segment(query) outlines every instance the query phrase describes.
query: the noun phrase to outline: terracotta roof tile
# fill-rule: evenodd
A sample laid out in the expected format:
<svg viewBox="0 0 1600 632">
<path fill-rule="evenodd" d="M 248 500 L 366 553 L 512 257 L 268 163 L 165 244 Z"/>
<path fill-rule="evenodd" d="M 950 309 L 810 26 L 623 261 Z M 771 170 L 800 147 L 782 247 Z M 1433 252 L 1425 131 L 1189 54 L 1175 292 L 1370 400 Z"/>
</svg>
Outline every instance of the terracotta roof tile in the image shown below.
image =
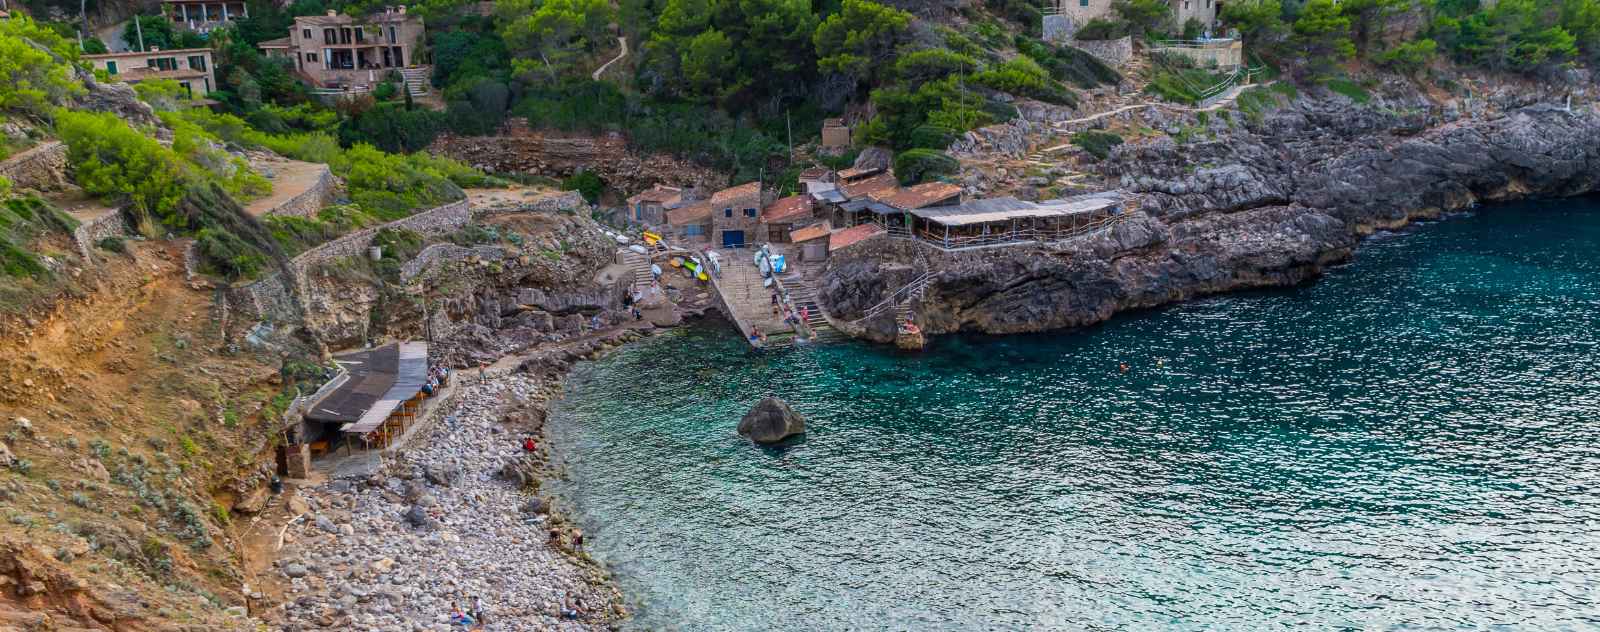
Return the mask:
<svg viewBox="0 0 1600 632">
<path fill-rule="evenodd" d="M 831 231 L 831 224 L 827 221 L 823 221 L 815 224 L 791 231 L 790 236 L 791 241 L 797 243 L 828 236 Z"/>
<path fill-rule="evenodd" d="M 678 188 L 656 185 L 651 188 L 637 194 L 632 197 L 628 198 L 628 202 L 632 204 L 643 202 L 666 203 L 681 198 L 682 194 L 682 190 Z"/>
<path fill-rule="evenodd" d="M 809 217 L 812 210 L 811 198 L 807 195 L 796 195 L 777 200 L 763 210 L 763 219 L 768 222 L 780 222 Z"/>
<path fill-rule="evenodd" d="M 720 206 L 743 197 L 752 196 L 760 197 L 761 182 L 752 182 L 719 191 L 712 196 L 711 200 L 712 206 Z"/>
<path fill-rule="evenodd" d="M 667 213 L 667 220 L 670 225 L 681 226 L 702 222 L 709 219 L 712 213 L 712 205 L 708 202 L 698 202 L 681 208 L 672 210 Z"/>
<path fill-rule="evenodd" d="M 825 167 L 814 167 L 803 170 L 798 177 L 799 182 L 816 181 L 828 181 L 833 172 L 829 169 Z"/>
<path fill-rule="evenodd" d="M 868 223 L 837 231 L 831 234 L 829 251 L 833 252 L 856 244 L 866 240 L 887 233 L 883 228 L 875 224 Z"/>
</svg>

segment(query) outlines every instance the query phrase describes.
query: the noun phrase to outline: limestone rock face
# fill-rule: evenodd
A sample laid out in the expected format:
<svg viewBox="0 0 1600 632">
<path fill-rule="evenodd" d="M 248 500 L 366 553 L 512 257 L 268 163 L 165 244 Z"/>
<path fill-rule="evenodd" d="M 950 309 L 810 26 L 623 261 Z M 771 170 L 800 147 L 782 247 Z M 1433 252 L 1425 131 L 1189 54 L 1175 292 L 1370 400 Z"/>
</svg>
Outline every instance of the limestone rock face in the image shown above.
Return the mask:
<svg viewBox="0 0 1600 632">
<path fill-rule="evenodd" d="M 805 432 L 805 418 L 797 413 L 783 400 L 773 397 L 765 397 L 745 414 L 738 426 L 738 433 L 758 443 L 767 444 L 776 443 L 788 438 Z"/>
<path fill-rule="evenodd" d="M 1314 279 L 1330 265 L 1349 259 L 1364 235 L 1486 201 L 1572 196 L 1600 190 L 1600 113 L 1551 106 L 1551 95 L 1499 99 L 1498 112 L 1468 116 L 1417 98 L 1387 97 L 1382 106 L 1361 105 L 1336 95 L 1308 93 L 1256 120 L 1231 112 L 1228 125 L 1216 125 L 1223 114 L 1212 115 L 1209 140 L 1181 143 L 1169 138 L 1121 145 L 1097 167 L 1105 182 L 1138 200 L 1117 227 L 1059 248 L 1026 247 L 962 252 L 842 252 L 829 259 L 818 283 L 818 298 L 834 317 L 851 323 L 929 266 L 935 275 L 914 307 L 924 333 L 934 335 L 965 331 L 1004 334 L 1088 326 L 1118 313 L 1242 289 L 1289 286 Z M 883 315 L 860 323 L 852 335 L 883 343 L 893 342 L 893 317 Z"/>
</svg>

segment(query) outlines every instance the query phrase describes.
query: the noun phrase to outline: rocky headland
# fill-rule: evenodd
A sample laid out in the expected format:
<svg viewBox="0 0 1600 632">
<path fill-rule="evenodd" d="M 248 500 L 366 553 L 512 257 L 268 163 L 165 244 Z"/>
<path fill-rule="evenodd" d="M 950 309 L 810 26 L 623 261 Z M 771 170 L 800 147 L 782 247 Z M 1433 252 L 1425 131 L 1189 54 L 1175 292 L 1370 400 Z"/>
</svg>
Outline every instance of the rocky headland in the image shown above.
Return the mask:
<svg viewBox="0 0 1600 632">
<path fill-rule="evenodd" d="M 1364 235 L 1483 203 L 1588 194 L 1600 186 L 1600 114 L 1591 107 L 1565 107 L 1559 85 L 1508 87 L 1485 99 L 1436 102 L 1408 86 L 1394 86 L 1365 103 L 1321 89 L 1306 90 L 1254 115 L 1238 110 L 1182 116 L 1147 109 L 1142 123 L 1156 129 L 1200 128 L 1199 139 L 1181 143 L 1170 135 L 1121 145 L 1096 168 L 1105 190 L 1121 190 L 1136 200 L 1126 220 L 1112 229 L 1057 248 L 1027 247 L 948 253 L 893 240 L 829 261 L 818 294 L 835 319 L 851 321 L 928 268 L 935 274 L 914 311 L 925 332 L 940 334 L 964 331 L 1007 334 L 1083 326 L 1106 320 L 1116 313 L 1242 289 L 1295 285 L 1317 277 L 1329 266 L 1350 259 Z M 894 339 L 894 322 L 885 314 L 851 329 L 857 335 L 883 343 Z"/>
</svg>

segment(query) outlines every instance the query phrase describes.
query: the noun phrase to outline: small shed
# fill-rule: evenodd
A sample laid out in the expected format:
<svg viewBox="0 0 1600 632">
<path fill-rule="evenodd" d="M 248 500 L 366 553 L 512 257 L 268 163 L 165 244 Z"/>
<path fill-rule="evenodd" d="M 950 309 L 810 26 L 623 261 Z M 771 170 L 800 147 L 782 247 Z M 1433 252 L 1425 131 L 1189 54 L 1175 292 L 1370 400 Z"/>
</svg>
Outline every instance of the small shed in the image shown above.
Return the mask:
<svg viewBox="0 0 1600 632">
<path fill-rule="evenodd" d="M 794 229 L 790 235 L 792 242 L 800 246 L 800 261 L 813 262 L 825 260 L 829 252 L 830 235 L 832 231 L 832 226 L 828 221 L 824 220 L 813 224 Z"/>
<path fill-rule="evenodd" d="M 842 118 L 829 118 L 824 121 L 821 132 L 822 138 L 822 146 L 827 149 L 839 149 L 848 148 L 852 143 L 852 133 L 851 129 Z"/>
</svg>

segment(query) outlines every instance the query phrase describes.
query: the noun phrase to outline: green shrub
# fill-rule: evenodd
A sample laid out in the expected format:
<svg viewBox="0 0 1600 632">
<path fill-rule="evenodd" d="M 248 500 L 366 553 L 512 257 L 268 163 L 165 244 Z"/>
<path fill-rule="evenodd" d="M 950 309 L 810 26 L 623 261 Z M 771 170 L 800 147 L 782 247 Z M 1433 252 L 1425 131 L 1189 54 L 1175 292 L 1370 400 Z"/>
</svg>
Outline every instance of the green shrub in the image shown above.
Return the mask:
<svg viewBox="0 0 1600 632">
<path fill-rule="evenodd" d="M 1095 130 L 1089 130 L 1072 134 L 1071 143 L 1083 149 L 1098 159 L 1106 159 L 1113 148 L 1124 143 L 1123 138 L 1114 133 Z"/>
<path fill-rule="evenodd" d="M 101 249 L 120 254 L 127 254 L 127 249 L 126 242 L 122 237 L 105 237 L 97 242 L 96 246 Z"/>
<path fill-rule="evenodd" d="M 390 101 L 399 93 L 394 83 L 387 81 L 382 81 L 374 89 L 372 93 L 373 98 L 379 101 Z"/>
<path fill-rule="evenodd" d="M 897 155 L 894 162 L 894 169 L 901 184 L 910 185 L 929 181 L 956 174 L 960 167 L 959 161 L 943 152 L 927 149 L 911 149 Z"/>
<path fill-rule="evenodd" d="M 170 225 L 178 202 L 184 192 L 185 186 L 177 155 L 151 137 L 134 130 L 114 114 L 77 111 L 60 111 L 56 117 L 56 131 L 68 147 L 68 161 L 76 183 L 91 194 L 130 204 L 136 219 L 157 218 Z"/>
<path fill-rule="evenodd" d="M 215 271 L 231 279 L 239 279 L 253 277 L 260 272 L 267 262 L 260 250 L 225 229 L 206 228 L 199 231 L 196 235 L 195 245 L 198 253 Z"/>
<path fill-rule="evenodd" d="M 937 150 L 941 151 L 949 147 L 957 138 L 956 132 L 949 128 L 932 125 L 923 125 L 913 129 L 911 136 L 911 147 L 916 148 Z"/>
<path fill-rule="evenodd" d="M 1128 35 L 1128 27 L 1125 22 L 1099 17 L 1087 21 L 1074 35 L 1074 39 L 1090 41 L 1118 39 Z"/>
<path fill-rule="evenodd" d="M 1358 84 L 1347 79 L 1330 79 L 1323 82 L 1323 86 L 1331 91 L 1349 98 L 1358 103 L 1363 104 L 1368 103 L 1371 99 L 1371 95 L 1363 88 Z"/>
<path fill-rule="evenodd" d="M 427 147 L 439 133 L 446 128 L 445 114 L 422 108 L 409 108 L 402 104 L 390 103 L 381 103 L 374 107 L 356 115 L 339 126 L 339 139 L 341 144 L 347 146 L 363 143 L 369 144 L 388 152 L 407 153 L 419 151 Z"/>
<path fill-rule="evenodd" d="M 605 184 L 599 176 L 591 171 L 581 171 L 563 180 L 561 188 L 568 191 L 578 191 L 591 205 L 598 202 L 605 189 Z"/>
<path fill-rule="evenodd" d="M 64 102 L 67 98 L 83 92 L 82 84 L 73 76 L 74 64 L 78 64 L 79 54 L 77 45 L 67 38 L 35 22 L 25 15 L 14 15 L 9 19 L 0 21 L 0 110 L 17 110 L 40 114 L 50 107 Z M 49 51 L 38 49 L 30 42 L 43 46 Z"/>
</svg>

